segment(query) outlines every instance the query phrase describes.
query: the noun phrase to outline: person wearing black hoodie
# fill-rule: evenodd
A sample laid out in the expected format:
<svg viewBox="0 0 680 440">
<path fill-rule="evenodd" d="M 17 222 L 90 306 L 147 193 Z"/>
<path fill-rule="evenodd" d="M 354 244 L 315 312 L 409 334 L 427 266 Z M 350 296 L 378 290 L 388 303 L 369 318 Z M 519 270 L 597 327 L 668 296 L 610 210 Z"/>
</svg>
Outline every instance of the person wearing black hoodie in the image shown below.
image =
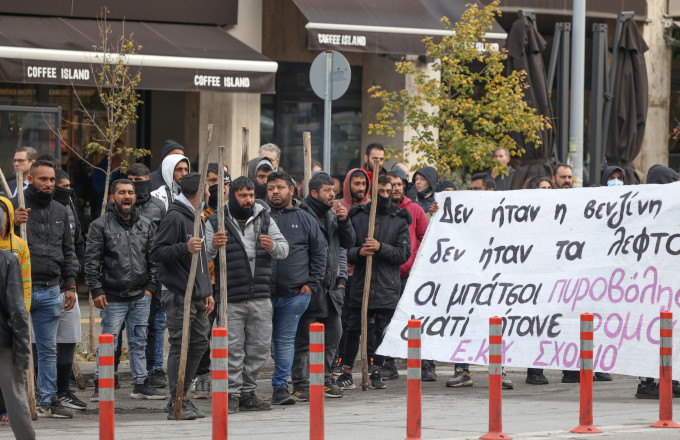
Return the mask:
<svg viewBox="0 0 680 440">
<path fill-rule="evenodd" d="M 617 166 L 608 166 L 603 170 L 601 178 L 601 186 L 621 186 L 625 184 L 625 173 L 623 169 Z"/>
<path fill-rule="evenodd" d="M 154 171 L 150 175 L 150 179 L 151 181 L 149 191 L 152 192 L 165 185 L 166 185 L 162 172 L 162 161 L 168 156 L 173 154 L 177 154 L 184 155 L 185 151 L 184 147 L 175 141 L 170 139 L 166 140 L 162 149 L 161 158 L 161 165 Z"/>
<path fill-rule="evenodd" d="M 174 403 L 176 394 L 183 332 L 184 298 L 189 279 L 190 268 L 193 254 L 198 254 L 199 259 L 190 304 L 191 323 L 184 381 L 182 411 L 182 420 L 191 420 L 205 416 L 186 397 L 199 363 L 208 345 L 209 320 L 208 315 L 212 312 L 214 305 L 207 253 L 203 240 L 205 229 L 202 223 L 198 237 L 193 237 L 194 223 L 201 175 L 197 173 L 189 173 L 181 179 L 181 193 L 169 206 L 168 212 L 161 221 L 151 253 L 152 260 L 158 263 L 159 271 L 159 278 L 167 289 L 162 292 L 161 300 L 166 312 L 170 347 L 168 359 L 168 376 L 170 399 L 166 407 L 168 421 L 174 419 Z"/>
<path fill-rule="evenodd" d="M 438 179 L 438 174 L 435 168 L 427 165 L 426 167 L 420 168 L 414 175 L 412 180 L 416 189 L 416 197 L 413 201 L 420 205 L 425 213 L 427 213 L 434 199 L 434 194 Z"/>
<path fill-rule="evenodd" d="M 161 321 L 157 323 L 158 317 L 158 312 L 161 308 L 160 289 L 152 297 L 149 314 L 147 335 L 146 354 L 147 369 L 150 383 L 153 387 L 162 388 L 167 386 L 167 381 L 163 368 L 163 350 L 156 350 L 158 339 L 164 340 L 165 320 L 165 314 L 160 315 Z M 134 208 L 136 213 L 148 219 L 157 232 L 161 220 L 166 212 L 165 204 L 160 200 L 151 196 L 151 185 L 150 172 L 147 166 L 141 163 L 136 163 L 129 166 L 127 172 L 128 177 L 133 183 L 135 188 L 136 200 Z M 118 365 L 122 344 L 119 339 L 115 354 L 116 364 Z"/>
<path fill-rule="evenodd" d="M 356 238 L 353 226 L 348 217 L 348 210 L 339 203 L 334 203 L 335 193 L 333 179 L 324 172 L 317 172 L 309 181 L 310 194 L 301 203 L 300 208 L 310 214 L 318 224 L 328 245 L 327 264 L 322 288 L 320 294 L 312 296 L 310 303 L 299 322 L 295 342 L 295 353 L 291 375 L 294 389 L 293 395 L 297 400 L 304 401 L 309 400 L 309 376 L 307 367 L 309 348 L 309 326 L 316 321 L 325 324 L 325 378 L 324 393 L 326 397 L 335 398 L 342 397 L 342 390 L 331 379 L 332 365 L 342 333 L 341 317 L 344 299 L 344 292 L 347 280 L 338 273 L 340 250 L 352 247 Z"/>
<path fill-rule="evenodd" d="M 64 408 L 56 393 L 56 357 L 57 349 L 56 336 L 62 309 L 69 310 L 74 307 L 76 300 L 75 276 L 78 270 L 67 208 L 53 199 L 55 180 L 54 164 L 46 161 L 36 161 L 31 166 L 28 178 L 29 183 L 25 193 L 25 208 L 18 208 L 18 199 L 11 199 L 15 209 L 14 224 L 18 228 L 21 223 L 27 223 L 27 241 L 31 254 L 32 300 L 30 317 L 32 321 L 38 358 L 38 386 L 41 396 L 40 406 L 37 410 L 40 417 L 72 418 L 72 413 Z M 65 287 L 63 306 L 60 292 L 60 286 L 62 282 Z"/>
<path fill-rule="evenodd" d="M 408 261 L 411 252 L 409 226 L 412 220 L 408 211 L 395 205 L 391 199 L 392 186 L 390 176 L 383 175 L 378 178 L 378 198 L 365 205 L 358 205 L 350 210 L 349 216 L 356 233 L 355 243 L 347 252 L 348 263 L 354 264 L 354 274 L 349 297 L 349 307 L 350 313 L 343 362 L 343 372 L 337 379 L 337 384 L 345 390 L 356 388 L 353 382 L 351 371 L 358 352 L 361 333 L 361 309 L 365 281 L 367 256 L 373 256 L 371 284 L 369 292 L 368 317 L 375 320 L 374 332 L 368 335 L 369 359 L 373 359 L 369 384 L 372 389 L 386 388 L 381 376 L 383 357 L 373 352 L 381 344 L 384 332 L 390 322 L 400 298 L 401 289 L 400 274 L 400 266 Z M 368 238 L 370 209 L 372 203 L 377 203 L 374 238 Z"/>
<path fill-rule="evenodd" d="M 673 169 L 657 164 L 650 167 L 647 176 L 647 184 L 666 184 L 676 182 L 680 180 L 678 173 Z"/>
</svg>

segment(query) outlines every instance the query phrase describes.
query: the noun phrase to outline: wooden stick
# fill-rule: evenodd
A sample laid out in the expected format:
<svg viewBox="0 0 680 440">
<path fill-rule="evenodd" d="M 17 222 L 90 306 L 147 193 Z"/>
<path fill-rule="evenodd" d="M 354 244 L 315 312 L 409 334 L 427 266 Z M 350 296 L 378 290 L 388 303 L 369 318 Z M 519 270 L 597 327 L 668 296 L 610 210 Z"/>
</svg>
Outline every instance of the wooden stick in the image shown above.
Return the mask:
<svg viewBox="0 0 680 440">
<path fill-rule="evenodd" d="M 32 420 L 37 420 L 37 415 L 35 395 L 35 374 L 33 358 L 31 335 L 32 335 L 30 313 L 29 311 L 28 327 L 29 345 L 29 366 L 27 378 L 28 400 Z M 23 184 L 23 171 L 19 169 L 16 173 L 17 191 L 18 206 L 21 208 L 25 208 L 25 202 Z M 28 244 L 26 223 L 22 223 L 20 226 L 20 235 L 22 239 L 26 244 Z"/>
<path fill-rule="evenodd" d="M 311 132 L 304 132 L 303 135 L 304 161 L 304 190 L 303 197 L 306 197 L 309 193 L 309 182 L 312 176 L 312 168 L 311 145 Z"/>
<path fill-rule="evenodd" d="M 249 151 L 248 153 L 249 145 L 249 129 L 243 126 L 242 131 L 242 160 L 241 175 L 248 178 L 248 173 Z"/>
<path fill-rule="evenodd" d="M 220 284 L 220 301 L 219 318 L 220 326 L 227 329 L 227 272 L 226 247 L 224 246 L 219 249 L 219 262 Z M 218 204 L 217 210 L 218 228 L 218 232 L 225 232 L 225 219 L 224 208 L 225 202 L 223 189 L 224 185 L 223 176 L 218 182 Z M 224 166 L 224 146 L 219 146 L 218 158 L 219 168 L 223 174 Z M 223 186 L 219 186 L 220 182 Z"/>
<path fill-rule="evenodd" d="M 190 270 L 187 286 L 184 299 L 183 325 L 180 363 L 178 372 L 174 414 L 177 421 L 181 420 L 181 410 L 183 397 L 189 339 L 190 323 L 191 303 L 200 252 L 192 254 Z M 202 218 L 202 212 L 200 208 L 204 200 L 204 195 L 210 148 L 214 124 L 208 124 L 206 148 L 200 168 L 201 178 L 197 195 L 195 219 L 194 220 L 193 237 L 200 237 L 200 233 Z"/>
<path fill-rule="evenodd" d="M 0 181 L 2 184 L 3 191 L 5 192 L 7 198 L 12 198 L 12 194 L 10 190 L 9 186 L 1 169 L 0 170 Z"/>
<path fill-rule="evenodd" d="M 88 300 L 89 318 L 88 322 L 89 328 L 89 347 L 90 351 L 88 355 L 88 358 L 96 357 L 97 340 L 96 333 L 96 327 L 95 316 L 96 310 L 92 296 L 91 292 L 88 292 Z"/>
<path fill-rule="evenodd" d="M 373 260 L 372 255 L 367 256 L 364 287 L 362 304 L 361 338 L 362 368 L 362 390 L 365 391 L 369 388 L 368 374 L 367 341 L 368 337 L 367 322 L 367 316 L 369 301 L 370 286 L 372 273 L 372 264 Z M 373 175 L 371 191 L 371 204 L 368 228 L 368 238 L 372 239 L 374 236 L 377 204 L 379 163 L 375 158 L 373 168 Z"/>
</svg>

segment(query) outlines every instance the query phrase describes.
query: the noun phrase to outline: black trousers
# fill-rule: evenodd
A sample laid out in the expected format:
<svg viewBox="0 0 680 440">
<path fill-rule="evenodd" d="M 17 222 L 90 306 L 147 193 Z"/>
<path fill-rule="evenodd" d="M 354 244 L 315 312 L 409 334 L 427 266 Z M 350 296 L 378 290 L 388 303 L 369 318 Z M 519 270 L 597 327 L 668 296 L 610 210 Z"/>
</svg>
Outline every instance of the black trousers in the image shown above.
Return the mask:
<svg viewBox="0 0 680 440">
<path fill-rule="evenodd" d="M 384 360 L 382 356 L 375 354 L 375 351 L 382 342 L 384 333 L 392 318 L 395 311 L 394 309 L 378 308 L 368 310 L 367 317 L 374 320 L 374 327 L 368 326 L 367 353 L 370 361 L 372 358 L 372 365 L 378 368 L 382 368 Z M 352 369 L 360 346 L 361 328 L 361 309 L 351 308 L 349 314 L 345 351 L 343 359 L 343 366 Z"/>
<path fill-rule="evenodd" d="M 325 328 L 325 355 L 324 359 L 325 367 L 325 377 L 327 381 L 330 380 L 334 360 L 342 334 L 341 316 L 333 305 L 331 305 L 328 316 L 324 318 L 302 317 L 299 322 L 295 340 L 295 347 L 293 363 L 291 374 L 292 380 L 294 387 L 309 386 L 309 328 L 310 324 L 317 322 L 324 324 Z"/>
</svg>

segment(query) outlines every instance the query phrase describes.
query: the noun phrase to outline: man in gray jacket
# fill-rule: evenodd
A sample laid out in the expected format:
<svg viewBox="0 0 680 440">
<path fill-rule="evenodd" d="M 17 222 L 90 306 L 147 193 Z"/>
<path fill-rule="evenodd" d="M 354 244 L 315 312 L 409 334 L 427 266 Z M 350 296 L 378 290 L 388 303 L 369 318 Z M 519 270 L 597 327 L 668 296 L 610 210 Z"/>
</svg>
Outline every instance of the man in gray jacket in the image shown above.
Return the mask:
<svg viewBox="0 0 680 440">
<path fill-rule="evenodd" d="M 23 440 L 35 439 L 35 435 L 31 420 L 25 385 L 25 371 L 29 365 L 29 350 L 28 317 L 24 303 L 22 275 L 20 270 L 18 258 L 10 252 L 0 251 L 0 372 L 0 389 L 5 400 L 12 430 L 16 439 Z M 5 224 L 4 212 L 0 209 L 0 226 Z M 0 237 L 4 234 L 4 225 L 0 229 Z"/>
</svg>

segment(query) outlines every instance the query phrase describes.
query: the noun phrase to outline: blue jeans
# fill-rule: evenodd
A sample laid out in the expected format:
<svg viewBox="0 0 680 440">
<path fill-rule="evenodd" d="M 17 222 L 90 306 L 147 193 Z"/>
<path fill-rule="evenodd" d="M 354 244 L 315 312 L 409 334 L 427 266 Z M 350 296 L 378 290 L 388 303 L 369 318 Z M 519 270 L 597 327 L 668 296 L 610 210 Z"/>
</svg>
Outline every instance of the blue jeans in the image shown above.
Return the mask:
<svg viewBox="0 0 680 440">
<path fill-rule="evenodd" d="M 155 356 L 154 354 L 154 370 L 163 369 L 164 353 L 164 347 L 165 333 L 167 325 L 166 320 L 166 312 L 164 307 L 160 307 L 158 311 L 157 311 L 155 323 L 156 327 Z"/>
<path fill-rule="evenodd" d="M 297 328 L 300 318 L 307 308 L 311 298 L 310 294 L 301 294 L 284 297 L 271 297 L 273 309 L 273 327 L 272 334 L 273 356 L 275 364 L 275 369 L 271 379 L 274 390 L 276 390 L 282 385 L 287 385 L 287 381 L 291 371 L 294 357 L 294 345 Z"/>
<path fill-rule="evenodd" d="M 105 310 L 100 310 L 102 334 L 107 333 L 114 335 L 114 347 L 116 346 L 123 323 L 125 322 L 128 339 L 128 346 L 131 372 L 134 384 L 143 384 L 148 376 L 146 365 L 146 340 L 151 299 L 145 295 L 137 300 L 125 302 L 109 302 Z M 98 380 L 98 362 L 99 358 L 97 355 L 97 366 L 93 377 Z"/>
<path fill-rule="evenodd" d="M 38 378 L 37 382 L 40 393 L 40 403 L 45 406 L 50 405 L 52 396 L 57 394 L 56 380 L 57 376 L 56 366 L 57 348 L 56 337 L 63 306 L 59 285 L 49 287 L 41 285 L 33 285 L 32 290 L 31 316 L 38 356 Z"/>
</svg>

